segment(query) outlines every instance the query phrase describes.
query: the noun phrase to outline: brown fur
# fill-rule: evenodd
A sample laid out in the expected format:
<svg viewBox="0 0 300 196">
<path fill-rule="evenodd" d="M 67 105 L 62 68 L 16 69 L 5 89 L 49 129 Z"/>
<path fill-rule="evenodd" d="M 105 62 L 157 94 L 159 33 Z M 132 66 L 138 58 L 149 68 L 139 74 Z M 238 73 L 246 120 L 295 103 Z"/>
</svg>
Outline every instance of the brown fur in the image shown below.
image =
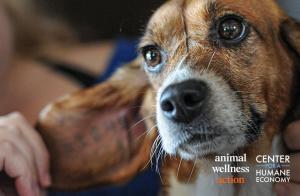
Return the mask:
<svg viewBox="0 0 300 196">
<path fill-rule="evenodd" d="M 51 112 L 64 116 L 68 113 L 83 115 L 80 110 L 108 109 L 113 106 L 127 105 L 137 97 L 141 97 L 140 92 L 145 91 L 142 113 L 144 117 L 154 114 L 156 92 L 166 77 L 182 57 L 188 54 L 187 61 L 195 72 L 199 72 L 206 68 L 214 52 L 214 57 L 211 62 L 210 70 L 226 80 L 231 87 L 239 92 L 243 101 L 244 115 L 249 116 L 249 107 L 252 103 L 265 119 L 261 137 L 242 151 L 247 152 L 250 162 L 254 162 L 255 155 L 260 154 L 270 153 L 273 136 L 291 119 L 286 119 L 287 115 L 292 115 L 295 110 L 295 84 L 297 80 L 298 70 L 297 59 L 300 52 L 300 25 L 288 17 L 284 13 L 273 0 L 249 0 L 245 1 L 239 0 L 202 0 L 169 0 L 152 16 L 140 45 L 140 47 L 151 44 L 155 44 L 167 51 L 170 56 L 162 73 L 149 76 L 151 86 L 148 86 L 143 74 L 136 70 L 132 70 L 125 67 L 115 74 L 113 78 L 103 85 L 87 90 L 79 92 L 55 104 Z M 214 19 L 226 13 L 236 13 L 245 18 L 252 27 L 249 37 L 240 46 L 233 48 L 226 48 L 210 41 L 209 30 Z M 191 183 L 197 173 L 201 172 L 201 168 L 192 169 L 193 163 L 187 162 L 174 158 L 167 158 L 162 170 L 164 186 L 168 188 L 168 176 L 170 172 L 177 173 L 179 181 L 187 183 L 192 170 Z M 59 127 L 53 120 L 53 116 L 47 115 L 40 124 L 50 124 Z M 144 153 L 137 156 L 141 160 L 134 168 L 141 168 L 145 163 L 145 155 L 148 160 L 149 156 Z M 150 152 L 151 144 L 154 140 L 155 134 L 146 137 L 152 138 L 143 146 L 146 153 Z M 148 129 L 155 125 L 155 120 L 150 118 L 146 120 Z M 100 183 L 99 179 L 94 180 L 84 179 L 88 181 L 85 185 Z M 136 81 L 132 73 L 142 76 L 143 82 Z M 109 182 L 114 183 L 121 181 L 114 178 Z M 133 176 L 137 172 L 129 172 L 128 176 Z M 167 195 L 167 188 L 163 191 Z M 81 169 L 82 175 L 86 172 Z M 43 134 L 46 128 L 40 132 Z M 78 168 L 84 166 L 79 164 Z M 53 159 L 58 158 L 53 155 Z M 294 117 L 298 116 L 296 112 Z M 49 131 L 48 134 L 54 134 Z M 48 136 L 44 139 L 47 141 Z"/>
<path fill-rule="evenodd" d="M 256 154 L 266 154 L 270 153 L 273 136 L 281 129 L 281 123 L 284 119 L 291 105 L 291 101 L 293 84 L 298 67 L 295 67 L 294 59 L 283 40 L 281 32 L 282 25 L 287 25 L 289 29 L 285 32 L 294 38 L 289 38 L 292 42 L 292 46 L 299 53 L 299 25 L 294 22 L 283 13 L 275 2 L 271 0 L 263 1 L 254 0 L 248 1 L 229 0 L 219 1 L 206 1 L 188 0 L 184 1 L 169 1 L 156 12 L 150 21 L 141 45 L 156 44 L 175 56 L 169 57 L 167 64 L 162 73 L 157 76 L 149 75 L 150 79 L 155 89 L 161 85 L 161 83 L 182 57 L 186 55 L 186 45 L 189 47 L 187 64 L 192 64 L 195 71 L 200 72 L 205 69 L 213 53 L 215 53 L 210 69 L 226 80 L 232 88 L 240 92 L 243 102 L 244 114 L 249 115 L 249 104 L 253 102 L 255 106 L 264 117 L 265 121 L 261 137 L 245 149 L 251 162 L 254 162 Z M 224 13 L 236 13 L 246 18 L 253 28 L 248 39 L 244 42 L 242 46 L 232 49 L 212 45 L 209 41 L 209 31 L 211 23 L 216 17 L 224 15 Z M 164 173 L 173 172 L 179 168 L 178 162 L 174 162 L 171 166 L 167 165 Z M 185 33 L 182 27 L 184 26 L 182 18 L 184 18 L 187 29 Z M 192 46 L 192 41 L 197 43 L 197 46 Z M 182 43 L 178 48 L 177 43 Z M 188 39 L 185 38 L 187 32 Z M 191 171 L 189 167 L 186 171 Z"/>
<path fill-rule="evenodd" d="M 90 89 L 84 90 L 65 97 L 53 104 L 46 107 L 38 122 L 37 127 L 41 135 L 44 139 L 51 155 L 51 173 L 53 180 L 52 188 L 67 190 L 76 190 L 101 184 L 118 184 L 126 181 L 146 167 L 149 161 L 151 146 L 156 135 L 155 132 L 146 136 L 146 123 L 141 121 L 143 113 L 149 113 L 145 109 L 141 109 L 142 99 L 147 91 L 148 84 L 144 74 L 140 70 L 139 64 L 136 61 L 126 66 L 107 82 Z"/>
</svg>

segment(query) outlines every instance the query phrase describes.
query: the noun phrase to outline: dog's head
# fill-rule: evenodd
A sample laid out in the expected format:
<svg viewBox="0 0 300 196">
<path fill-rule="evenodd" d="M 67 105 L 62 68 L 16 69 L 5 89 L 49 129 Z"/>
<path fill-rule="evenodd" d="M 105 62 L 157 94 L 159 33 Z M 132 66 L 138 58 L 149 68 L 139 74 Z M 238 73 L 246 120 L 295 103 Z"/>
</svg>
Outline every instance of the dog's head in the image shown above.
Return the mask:
<svg viewBox="0 0 300 196">
<path fill-rule="evenodd" d="M 170 154 L 177 154 L 186 159 L 192 159 L 211 154 L 232 153 L 263 136 L 270 142 L 274 134 L 278 129 L 291 104 L 291 92 L 296 73 L 293 58 L 297 52 L 297 40 L 299 36 L 297 24 L 286 16 L 273 0 L 251 0 L 247 1 L 233 0 L 172 0 L 167 2 L 152 16 L 140 45 L 140 50 L 144 60 L 144 66 L 154 90 L 156 99 L 156 119 L 164 150 Z"/>
<path fill-rule="evenodd" d="M 246 146 L 252 147 L 251 153 L 259 153 L 257 146 L 261 149 L 270 150 L 271 142 L 274 135 L 295 111 L 299 69 L 297 64 L 300 55 L 300 25 L 285 15 L 273 0 L 169 0 L 152 16 L 140 45 L 141 56 L 145 58 L 142 63 L 149 79 L 145 75 L 139 68 L 140 58 L 117 72 L 110 80 L 93 88 L 81 91 L 59 100 L 44 110 L 39 121 L 40 132 L 50 149 L 54 187 L 70 189 L 76 189 L 98 184 L 115 184 L 130 178 L 146 165 L 150 158 L 149 153 L 156 134 L 142 134 L 141 141 L 136 127 L 148 128 L 143 130 L 154 130 L 157 122 L 164 149 L 171 154 L 177 154 L 186 159 L 195 159 L 202 156 L 234 152 Z M 155 111 L 156 120 L 151 117 Z M 129 152 L 128 158 L 124 152 Z M 69 158 L 79 156 L 82 158 Z M 143 116 L 141 120 L 139 114 Z"/>
</svg>

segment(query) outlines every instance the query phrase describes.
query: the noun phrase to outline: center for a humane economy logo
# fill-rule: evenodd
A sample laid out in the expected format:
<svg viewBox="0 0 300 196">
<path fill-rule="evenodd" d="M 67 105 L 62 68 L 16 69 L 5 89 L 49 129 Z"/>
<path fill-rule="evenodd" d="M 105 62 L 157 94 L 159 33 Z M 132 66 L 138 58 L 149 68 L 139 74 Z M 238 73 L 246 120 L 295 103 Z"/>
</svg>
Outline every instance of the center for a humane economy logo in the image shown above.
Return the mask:
<svg viewBox="0 0 300 196">
<path fill-rule="evenodd" d="M 257 183 L 271 183 L 286 182 L 290 182 L 290 155 L 257 155 L 255 160 L 257 165 L 247 163 L 247 154 L 239 155 L 230 155 L 228 154 L 224 156 L 215 156 L 215 164 L 212 168 L 212 171 L 219 176 L 216 181 L 216 183 L 221 184 L 245 184 L 248 180 L 254 181 Z"/>
<path fill-rule="evenodd" d="M 266 155 L 258 155 L 256 158 L 257 163 L 256 170 L 256 182 L 261 183 L 266 183 L 285 182 L 290 182 L 290 156 L 288 155 L 270 155 L 272 156 Z"/>
</svg>

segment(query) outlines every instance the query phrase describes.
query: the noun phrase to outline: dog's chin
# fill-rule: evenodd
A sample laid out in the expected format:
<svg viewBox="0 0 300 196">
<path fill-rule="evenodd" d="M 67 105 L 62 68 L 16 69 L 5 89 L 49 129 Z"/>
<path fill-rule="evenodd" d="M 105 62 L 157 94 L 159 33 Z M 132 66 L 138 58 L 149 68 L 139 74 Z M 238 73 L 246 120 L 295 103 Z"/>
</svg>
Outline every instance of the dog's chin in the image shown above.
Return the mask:
<svg viewBox="0 0 300 196">
<path fill-rule="evenodd" d="M 193 160 L 200 159 L 207 156 L 215 154 L 230 154 L 234 152 L 238 149 L 246 145 L 247 141 L 243 133 L 238 135 L 234 134 L 230 135 L 214 134 L 207 135 L 207 134 L 198 135 L 190 136 L 182 136 L 181 140 L 176 139 L 176 141 L 169 138 L 164 138 L 162 135 L 162 141 L 163 149 L 169 154 L 173 155 L 177 155 L 185 160 Z"/>
<path fill-rule="evenodd" d="M 194 160 L 199 159 L 206 156 L 214 154 L 230 154 L 234 152 L 245 145 L 246 141 L 245 137 L 242 135 L 238 136 L 236 135 L 232 136 L 224 135 L 217 135 L 213 136 L 200 136 L 208 139 L 204 140 L 202 139 L 198 139 L 198 137 L 192 139 L 184 143 L 183 143 L 179 146 L 178 147 L 176 151 L 179 156 L 184 159 L 189 160 Z"/>
<path fill-rule="evenodd" d="M 208 119 L 204 117 L 202 120 L 198 119 L 195 123 L 186 124 L 182 124 L 174 123 L 168 120 L 162 116 L 160 112 L 158 112 L 158 122 L 157 120 L 159 134 L 161 138 L 162 142 L 162 146 L 165 152 L 169 154 L 174 156 L 178 156 L 186 160 L 194 160 L 202 158 L 211 155 L 232 153 L 248 144 L 247 135 L 246 131 L 247 131 L 246 127 L 241 126 L 238 120 L 235 121 L 236 124 L 229 124 L 232 126 L 225 126 L 224 123 L 217 124 L 212 118 Z"/>
</svg>

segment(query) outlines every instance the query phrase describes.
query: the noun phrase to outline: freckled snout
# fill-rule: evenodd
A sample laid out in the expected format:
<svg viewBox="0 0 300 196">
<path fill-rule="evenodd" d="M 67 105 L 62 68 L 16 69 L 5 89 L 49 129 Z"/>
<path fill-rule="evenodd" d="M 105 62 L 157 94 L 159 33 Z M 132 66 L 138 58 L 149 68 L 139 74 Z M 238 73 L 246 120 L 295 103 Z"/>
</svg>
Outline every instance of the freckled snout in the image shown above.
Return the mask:
<svg viewBox="0 0 300 196">
<path fill-rule="evenodd" d="M 208 96 L 208 88 L 206 83 L 202 81 L 196 80 L 188 80 L 183 82 L 171 85 L 165 89 L 161 95 L 160 100 L 160 105 L 162 112 L 163 110 L 163 115 L 169 119 L 175 122 L 184 123 L 188 123 L 194 120 L 201 112 L 205 101 Z"/>
</svg>

